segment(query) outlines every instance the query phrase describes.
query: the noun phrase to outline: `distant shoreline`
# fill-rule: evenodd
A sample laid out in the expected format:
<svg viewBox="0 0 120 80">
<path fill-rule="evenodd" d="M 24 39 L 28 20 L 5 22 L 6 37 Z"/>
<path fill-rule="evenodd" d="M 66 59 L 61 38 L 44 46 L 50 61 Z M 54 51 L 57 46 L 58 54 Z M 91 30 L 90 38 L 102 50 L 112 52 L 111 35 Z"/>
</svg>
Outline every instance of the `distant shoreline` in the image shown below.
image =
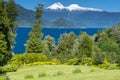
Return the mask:
<svg viewBox="0 0 120 80">
<path fill-rule="evenodd" d="M 58 29 L 56 28 L 61 29 L 70 29 L 68 28 L 73 29 L 82 29 L 93 28 L 93 29 L 96 28 L 100 29 L 103 28 L 110 28 L 108 27 L 42 27 L 45 28 L 49 28 L 47 29 L 52 28 Z M 17 27 L 20 28 L 32 28 L 32 26 L 19 26 L 21 27 Z"/>
</svg>

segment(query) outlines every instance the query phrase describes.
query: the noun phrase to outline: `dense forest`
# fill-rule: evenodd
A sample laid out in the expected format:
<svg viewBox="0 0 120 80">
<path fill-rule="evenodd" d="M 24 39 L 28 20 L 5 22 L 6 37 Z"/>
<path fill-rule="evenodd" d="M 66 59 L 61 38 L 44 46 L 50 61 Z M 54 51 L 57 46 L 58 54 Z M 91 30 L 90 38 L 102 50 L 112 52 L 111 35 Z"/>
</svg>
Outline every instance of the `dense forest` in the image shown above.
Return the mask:
<svg viewBox="0 0 120 80">
<path fill-rule="evenodd" d="M 92 65 L 107 69 L 110 68 L 120 68 L 120 24 L 116 25 L 101 31 L 99 31 L 93 36 L 88 35 L 86 32 L 80 32 L 80 33 L 77 37 L 74 32 L 66 33 L 65 33 L 60 36 L 58 45 L 55 45 L 55 41 L 53 37 L 49 35 L 44 38 L 44 40 L 42 40 L 44 33 L 42 33 L 42 14 L 43 6 L 44 5 L 40 4 L 36 7 L 35 19 L 33 27 L 30 33 L 29 34 L 29 38 L 26 43 L 26 50 L 24 54 L 12 54 L 13 46 L 13 45 L 15 42 L 16 31 L 17 25 L 16 18 L 18 14 L 18 12 L 14 0 L 8 0 L 8 2 L 3 1 L 5 0 L 0 0 L 0 67 L 0 73 L 2 73 L 12 71 L 16 71 L 17 69 L 18 68 L 23 65 L 32 65 L 47 64 L 51 65 L 60 64 L 77 65 L 81 65 L 92 66 Z"/>
</svg>

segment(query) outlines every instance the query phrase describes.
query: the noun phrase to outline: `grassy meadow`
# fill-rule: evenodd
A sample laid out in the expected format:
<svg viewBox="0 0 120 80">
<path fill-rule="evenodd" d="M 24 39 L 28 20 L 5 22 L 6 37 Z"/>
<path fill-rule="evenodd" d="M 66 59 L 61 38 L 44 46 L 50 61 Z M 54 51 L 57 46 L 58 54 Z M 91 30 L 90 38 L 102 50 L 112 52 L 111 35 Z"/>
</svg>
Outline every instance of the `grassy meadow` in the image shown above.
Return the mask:
<svg viewBox="0 0 120 80">
<path fill-rule="evenodd" d="M 113 70 L 109 70 L 93 67 L 88 66 L 84 66 L 76 65 L 78 66 L 72 65 L 38 65 L 36 66 L 24 66 L 21 68 L 16 71 L 18 72 L 11 72 L 7 73 L 7 76 L 9 76 L 10 80 L 120 80 L 120 70 L 117 69 Z"/>
</svg>

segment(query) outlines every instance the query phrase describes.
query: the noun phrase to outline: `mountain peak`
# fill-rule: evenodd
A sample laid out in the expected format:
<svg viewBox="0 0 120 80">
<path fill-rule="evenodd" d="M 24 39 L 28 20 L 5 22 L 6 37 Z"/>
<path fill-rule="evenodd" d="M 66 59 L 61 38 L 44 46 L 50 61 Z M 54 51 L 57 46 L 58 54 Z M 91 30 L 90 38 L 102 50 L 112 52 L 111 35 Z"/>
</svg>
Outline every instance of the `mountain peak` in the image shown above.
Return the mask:
<svg viewBox="0 0 120 80">
<path fill-rule="evenodd" d="M 103 11 L 100 9 L 93 8 L 81 7 L 77 4 L 72 4 L 66 8 L 69 9 L 71 11 L 77 11 L 75 10 L 80 11 Z"/>
<path fill-rule="evenodd" d="M 77 4 L 72 4 L 68 7 L 80 8 L 81 7 Z"/>
<path fill-rule="evenodd" d="M 50 6 L 46 8 L 49 9 L 54 9 L 52 10 L 60 9 L 64 9 L 65 7 L 59 2 L 53 4 Z"/>
<path fill-rule="evenodd" d="M 80 10 L 82 8 L 77 4 L 72 4 L 66 8 L 70 10 L 70 11 L 75 10 Z"/>
<path fill-rule="evenodd" d="M 93 8 L 81 7 L 77 4 L 71 4 L 70 6 L 66 7 L 65 7 L 59 2 L 57 2 L 51 5 L 52 6 L 47 7 L 47 9 L 56 10 L 60 10 L 64 9 L 70 11 L 102 11 L 104 10 Z"/>
</svg>

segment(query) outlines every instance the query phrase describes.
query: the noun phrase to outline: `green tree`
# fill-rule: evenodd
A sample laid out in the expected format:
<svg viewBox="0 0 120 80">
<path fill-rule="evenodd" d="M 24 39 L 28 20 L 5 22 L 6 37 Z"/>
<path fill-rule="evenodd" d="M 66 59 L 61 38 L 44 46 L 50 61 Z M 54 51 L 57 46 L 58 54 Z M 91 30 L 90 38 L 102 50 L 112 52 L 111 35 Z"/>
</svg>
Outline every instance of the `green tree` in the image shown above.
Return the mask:
<svg viewBox="0 0 120 80">
<path fill-rule="evenodd" d="M 11 54 L 12 54 L 13 46 L 13 45 L 15 42 L 16 33 L 17 23 L 17 19 L 16 21 L 18 14 L 18 10 L 16 4 L 14 0 L 8 0 L 8 2 L 6 4 L 6 8 L 7 16 L 9 20 L 9 24 L 7 33 L 6 34 L 7 47 L 7 51 Z"/>
<path fill-rule="evenodd" d="M 0 56 L 1 60 L 0 61 L 0 65 L 2 65 L 6 64 L 8 60 L 12 57 L 12 48 L 13 50 L 12 46 L 14 41 L 15 36 L 14 38 L 13 33 L 14 32 L 16 31 L 12 29 L 16 27 L 12 25 L 11 26 L 12 22 L 13 24 L 14 22 L 17 16 L 17 14 L 16 17 L 13 16 L 15 16 L 15 13 L 14 15 L 10 15 L 8 14 L 13 14 L 11 13 L 15 11 L 9 6 L 8 6 L 11 0 L 10 0 L 7 2 L 3 1 L 5 0 L 0 0 L 0 36 L 1 34 L 0 42 L 0 46 L 1 44 L 0 49 L 1 49 L 0 52 Z M 13 17 L 14 17 L 14 18 L 14 20 L 12 20 L 11 21 L 11 17 Z M 9 13 L 8 8 L 12 11 L 10 12 Z M 16 6 L 15 4 L 14 9 Z M 10 18 L 9 16 L 11 16 Z M 14 1 L 13 2 L 14 4 Z"/>
<path fill-rule="evenodd" d="M 7 53 L 7 49 L 6 51 L 7 47 L 5 39 L 5 35 L 0 31 L 0 66 L 1 66 L 7 63 L 7 59 L 8 61 L 9 59 L 8 55 L 9 56 Z"/>
<path fill-rule="evenodd" d="M 116 63 L 117 61 L 117 55 L 119 55 L 120 53 L 120 49 L 119 45 L 116 40 L 118 39 L 116 38 L 115 37 L 115 33 L 117 36 L 115 29 L 115 27 L 111 27 L 113 28 L 109 28 L 105 30 L 98 33 L 97 34 L 95 38 L 97 46 L 101 49 L 102 53 L 104 53 L 105 56 L 107 60 L 111 63 Z"/>
<path fill-rule="evenodd" d="M 117 55 L 117 62 L 119 65 L 120 67 L 120 55 Z"/>
<path fill-rule="evenodd" d="M 88 36 L 86 32 L 81 32 L 77 39 L 77 47 L 78 45 L 77 50 L 77 56 L 81 58 L 85 56 L 87 57 L 91 57 L 91 55 L 93 51 L 94 43 L 91 37 L 89 35 Z"/>
<path fill-rule="evenodd" d="M 29 34 L 29 40 L 27 41 L 26 48 L 26 52 L 29 53 L 42 53 L 44 48 L 44 44 L 42 40 L 41 39 L 43 34 L 42 33 L 42 27 L 41 23 L 42 21 L 41 17 L 42 15 L 42 11 L 43 5 L 39 4 L 36 8 L 36 10 L 35 21 L 32 29 L 30 33 Z"/>
<path fill-rule="evenodd" d="M 67 59 L 73 58 L 74 54 L 73 52 L 74 48 L 73 50 L 76 36 L 74 33 L 75 32 L 70 32 L 69 34 L 65 33 L 64 34 L 60 36 L 59 43 L 57 49 L 57 54 L 61 56 L 59 56 L 57 57 L 63 56 L 61 58 L 65 57 L 63 58 L 67 60 L 69 60 Z"/>
<path fill-rule="evenodd" d="M 116 39 L 115 40 L 120 46 L 120 23 L 116 26 L 114 26 L 105 30 L 105 31 L 108 35 L 109 39 L 110 38 Z"/>
<path fill-rule="evenodd" d="M 7 34 L 8 34 L 9 29 L 8 31 L 9 23 L 9 19 L 8 19 L 5 7 L 5 2 L 2 0 L 0 0 L 0 66 L 6 64 L 9 59 L 10 59 L 10 55 L 7 50 L 8 48 L 7 44 L 7 40 L 8 36 L 5 35 Z"/>
<path fill-rule="evenodd" d="M 94 49 L 92 55 L 93 64 L 98 65 L 98 64 L 102 64 L 104 60 L 105 55 L 104 54 L 96 44 L 94 47 Z"/>
<path fill-rule="evenodd" d="M 100 49 L 105 52 L 111 52 L 109 53 L 114 52 L 119 53 L 119 46 L 113 38 L 109 38 L 107 33 L 106 33 L 103 31 L 102 33 L 98 34 L 99 36 L 99 40 L 98 38 L 97 44 Z"/>
<path fill-rule="evenodd" d="M 45 44 L 45 51 L 44 52 L 48 57 L 53 58 L 56 54 L 56 49 L 55 42 L 54 38 L 49 35 L 47 35 L 44 40 Z"/>
</svg>

